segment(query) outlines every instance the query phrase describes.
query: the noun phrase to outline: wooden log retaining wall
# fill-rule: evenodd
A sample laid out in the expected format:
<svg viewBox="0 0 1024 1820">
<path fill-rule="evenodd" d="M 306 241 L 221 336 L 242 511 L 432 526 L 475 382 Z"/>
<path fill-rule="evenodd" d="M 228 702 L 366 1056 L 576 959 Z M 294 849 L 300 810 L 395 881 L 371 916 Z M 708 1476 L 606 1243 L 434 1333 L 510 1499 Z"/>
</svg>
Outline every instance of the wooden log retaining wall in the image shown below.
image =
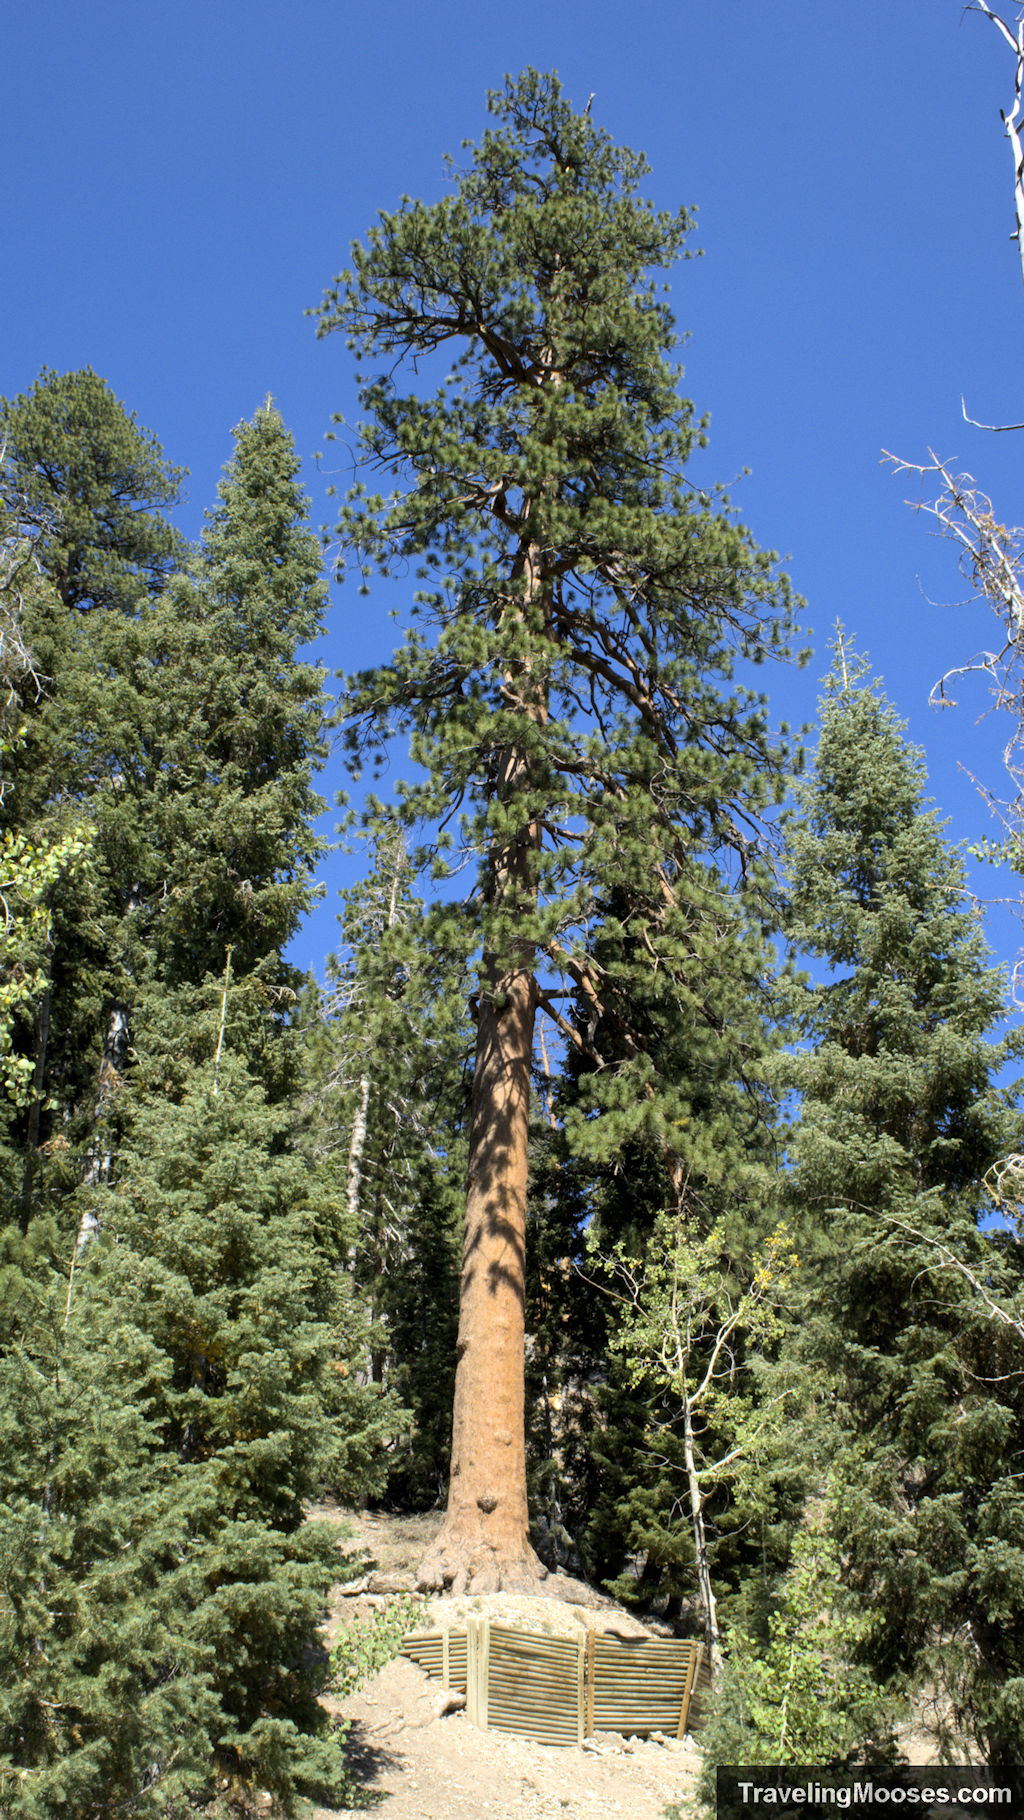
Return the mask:
<svg viewBox="0 0 1024 1820">
<path fill-rule="evenodd" d="M 403 1640 L 403 1652 L 447 1687 L 467 1691 L 467 1717 L 478 1726 L 524 1734 L 550 1744 L 575 1745 L 600 1731 L 643 1736 L 656 1731 L 679 1737 L 698 1720 L 700 1700 L 711 1681 L 704 1645 L 690 1641 L 651 1639 L 629 1640 L 587 1630 L 576 1638 L 552 1637 L 496 1625 L 482 1617 L 468 1619 L 466 1630 L 412 1633 Z"/>
</svg>

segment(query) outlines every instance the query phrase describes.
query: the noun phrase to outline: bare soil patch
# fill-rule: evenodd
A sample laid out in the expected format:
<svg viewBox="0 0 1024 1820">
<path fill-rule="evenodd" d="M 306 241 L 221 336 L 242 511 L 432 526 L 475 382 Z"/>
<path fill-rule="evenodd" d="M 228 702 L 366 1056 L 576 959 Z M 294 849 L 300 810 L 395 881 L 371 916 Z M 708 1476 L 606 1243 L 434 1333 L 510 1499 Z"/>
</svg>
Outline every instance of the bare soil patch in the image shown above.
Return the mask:
<svg viewBox="0 0 1024 1820">
<path fill-rule="evenodd" d="M 694 1788 L 702 1760 L 693 1738 L 663 1741 L 601 1737 L 578 1749 L 543 1746 L 528 1738 L 477 1729 L 460 1710 L 452 1710 L 444 1688 L 407 1659 L 399 1657 L 350 1697 L 324 1703 L 350 1722 L 350 1758 L 365 1794 L 364 1806 L 344 1810 L 316 1809 L 317 1820 L 436 1820 L 620 1820 L 662 1820 L 668 1803 L 680 1803 L 686 1813 L 695 1813 Z M 334 1590 L 324 1634 L 333 1647 L 347 1625 L 387 1608 L 392 1600 L 414 1590 L 416 1565 L 441 1526 L 440 1514 L 398 1516 L 348 1511 L 327 1502 L 311 1509 L 310 1516 L 335 1523 L 348 1534 L 352 1554 L 371 1558 L 358 1578 L 359 1593 Z M 541 1597 L 509 1593 L 425 1600 L 423 1627 L 463 1627 L 468 1614 L 485 1614 L 500 1623 L 557 1635 L 577 1635 L 581 1627 L 612 1631 L 622 1637 L 671 1634 L 670 1627 L 645 1623 L 610 1598 L 574 1580 L 552 1574 Z M 923 1700 L 897 1734 L 903 1755 L 912 1765 L 938 1762 L 940 1745 L 936 1705 Z"/>
<path fill-rule="evenodd" d="M 477 1729 L 460 1710 L 449 1711 L 446 1691 L 409 1660 L 402 1658 L 386 1666 L 354 1696 L 326 1704 L 351 1722 L 349 1737 L 352 1763 L 366 1792 L 365 1806 L 344 1811 L 355 1820 L 513 1820 L 653 1820 L 661 1820 L 667 1803 L 680 1801 L 689 1809 L 700 1758 L 693 1741 L 599 1738 L 578 1749 L 543 1746 L 527 1738 Z M 391 1517 L 320 1505 L 310 1514 L 351 1529 L 353 1552 L 363 1548 L 375 1564 L 358 1596 L 334 1593 L 325 1634 L 332 1646 L 348 1623 L 386 1605 L 412 1577 L 416 1564 L 440 1526 L 439 1515 Z M 429 1600 L 425 1624 L 461 1626 L 469 1613 L 483 1613 L 500 1622 L 559 1635 L 576 1635 L 582 1625 L 632 1636 L 657 1634 L 612 1600 L 561 1576 L 551 1576 L 542 1597 L 508 1594 Z M 334 1810 L 319 1808 L 315 1820 L 334 1820 Z"/>
</svg>

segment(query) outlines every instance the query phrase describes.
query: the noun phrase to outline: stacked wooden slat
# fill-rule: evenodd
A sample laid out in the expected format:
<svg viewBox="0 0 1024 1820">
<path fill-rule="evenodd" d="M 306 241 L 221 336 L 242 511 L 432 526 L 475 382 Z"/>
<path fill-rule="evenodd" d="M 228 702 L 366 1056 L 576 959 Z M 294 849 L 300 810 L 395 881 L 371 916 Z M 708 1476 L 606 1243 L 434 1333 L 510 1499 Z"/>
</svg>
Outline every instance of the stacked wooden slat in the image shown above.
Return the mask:
<svg viewBox="0 0 1024 1820">
<path fill-rule="evenodd" d="M 712 1689 L 712 1673 L 710 1659 L 706 1649 L 701 1648 L 700 1657 L 694 1677 L 686 1720 L 685 1728 L 691 1732 L 698 1730 L 704 1722 L 707 1711 L 708 1702 Z"/>
<path fill-rule="evenodd" d="M 548 1744 L 575 1745 L 583 1741 L 585 1642 L 582 1632 L 577 1639 L 543 1636 L 482 1624 L 479 1649 L 487 1653 L 480 1665 L 481 1711 L 478 1716 L 468 1709 L 468 1716 L 488 1728 L 515 1732 Z M 473 1625 L 470 1632 L 470 1662 L 473 1658 Z"/>
<path fill-rule="evenodd" d="M 651 1639 L 627 1640 L 591 1632 L 588 1637 L 585 1735 L 606 1731 L 642 1736 L 657 1731 L 681 1737 L 687 1727 L 692 1689 L 703 1653 L 700 1645 L 690 1641 Z"/>
<path fill-rule="evenodd" d="M 458 1691 L 467 1691 L 467 1635 L 465 1631 L 437 1630 L 409 1634 L 403 1640 L 402 1653 L 411 1658 L 431 1677 L 441 1680 L 445 1687 Z"/>
<path fill-rule="evenodd" d="M 680 1737 L 700 1719 L 700 1704 L 710 1685 L 710 1671 L 703 1646 L 691 1641 L 619 1638 L 592 1632 L 573 1638 L 545 1636 L 493 1625 L 483 1616 L 468 1618 L 466 1631 L 446 1630 L 412 1633 L 403 1640 L 403 1652 L 448 1688 L 467 1691 L 467 1717 L 480 1727 L 516 1732 L 550 1744 L 575 1745 L 600 1731 L 643 1736 L 656 1731 Z"/>
</svg>

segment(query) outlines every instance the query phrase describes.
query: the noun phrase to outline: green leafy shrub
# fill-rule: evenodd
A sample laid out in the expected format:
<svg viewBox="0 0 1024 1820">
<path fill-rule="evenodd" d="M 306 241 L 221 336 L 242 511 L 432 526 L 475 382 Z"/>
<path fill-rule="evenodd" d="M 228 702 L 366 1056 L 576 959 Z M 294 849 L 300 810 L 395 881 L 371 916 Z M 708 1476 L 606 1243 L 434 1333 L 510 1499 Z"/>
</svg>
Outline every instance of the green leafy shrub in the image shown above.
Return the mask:
<svg viewBox="0 0 1024 1820">
<path fill-rule="evenodd" d="M 358 1619 L 346 1629 L 331 1651 L 328 1684 L 332 1691 L 343 1696 L 349 1695 L 400 1653 L 404 1636 L 423 1622 L 427 1604 L 423 1599 L 407 1596 L 390 1603 L 384 1611 L 369 1619 Z"/>
<path fill-rule="evenodd" d="M 795 1537 L 791 1565 L 769 1616 L 767 1639 L 757 1637 L 752 1627 L 737 1626 L 731 1633 L 726 1664 L 715 1693 L 711 1717 L 703 1733 L 704 1765 L 698 1784 L 698 1798 L 708 1810 L 715 1807 L 715 1772 L 718 1764 L 759 1765 L 795 1763 L 838 1764 L 856 1757 L 877 1761 L 891 1758 L 892 1702 L 855 1658 L 870 1624 L 841 1584 L 839 1550 L 831 1533 L 827 1506 Z"/>
</svg>

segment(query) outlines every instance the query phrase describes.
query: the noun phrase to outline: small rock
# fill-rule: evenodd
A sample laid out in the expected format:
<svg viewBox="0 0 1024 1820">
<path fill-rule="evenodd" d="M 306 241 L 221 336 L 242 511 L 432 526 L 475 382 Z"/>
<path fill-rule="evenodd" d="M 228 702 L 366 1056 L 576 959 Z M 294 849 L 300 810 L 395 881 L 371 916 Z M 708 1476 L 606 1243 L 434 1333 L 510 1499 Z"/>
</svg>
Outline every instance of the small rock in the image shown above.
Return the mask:
<svg viewBox="0 0 1024 1820">
<path fill-rule="evenodd" d="M 416 1588 L 415 1576 L 409 1572 L 386 1574 L 374 1572 L 369 1575 L 365 1583 L 365 1589 L 370 1593 L 384 1594 L 405 1593 L 413 1593 Z"/>
</svg>

